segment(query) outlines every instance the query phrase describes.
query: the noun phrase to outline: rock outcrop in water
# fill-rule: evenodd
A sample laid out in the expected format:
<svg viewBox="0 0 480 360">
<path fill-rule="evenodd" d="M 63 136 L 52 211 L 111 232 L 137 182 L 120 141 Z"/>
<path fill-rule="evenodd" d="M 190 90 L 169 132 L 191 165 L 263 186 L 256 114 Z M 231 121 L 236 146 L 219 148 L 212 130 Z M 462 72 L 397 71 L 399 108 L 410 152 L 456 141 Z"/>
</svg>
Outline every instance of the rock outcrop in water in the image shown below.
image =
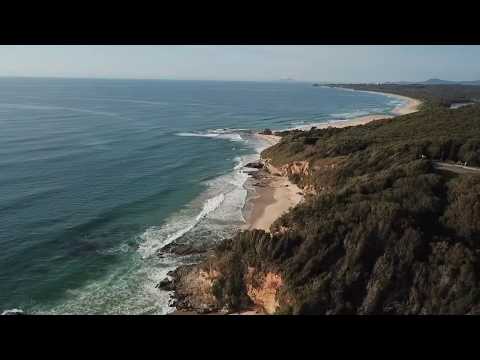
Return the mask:
<svg viewBox="0 0 480 360">
<path fill-rule="evenodd" d="M 197 255 L 202 254 L 207 252 L 208 250 L 207 244 L 187 243 L 181 243 L 173 242 L 163 247 L 160 251 L 158 255 L 162 256 L 164 254 L 172 254 L 180 256 L 184 256 Z"/>
<path fill-rule="evenodd" d="M 265 128 L 267 129 L 265 129 L 261 132 L 260 133 L 260 134 L 265 135 L 273 135 L 273 133 L 271 129 Z"/>
</svg>

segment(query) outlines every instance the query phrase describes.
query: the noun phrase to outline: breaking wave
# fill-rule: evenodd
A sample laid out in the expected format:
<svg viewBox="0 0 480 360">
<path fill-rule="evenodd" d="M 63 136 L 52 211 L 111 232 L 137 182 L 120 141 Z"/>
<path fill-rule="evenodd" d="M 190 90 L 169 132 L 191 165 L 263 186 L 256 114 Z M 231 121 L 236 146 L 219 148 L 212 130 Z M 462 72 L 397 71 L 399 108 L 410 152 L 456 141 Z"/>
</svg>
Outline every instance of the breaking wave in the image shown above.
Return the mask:
<svg viewBox="0 0 480 360">
<path fill-rule="evenodd" d="M 344 113 L 331 114 L 331 117 L 335 119 L 350 119 L 368 115 L 372 114 L 372 111 L 360 110 Z"/>
<path fill-rule="evenodd" d="M 207 200 L 199 214 L 192 218 L 185 214 L 174 216 L 171 221 L 167 221 L 166 225 L 159 227 L 153 227 L 146 230 L 141 236 L 142 242 L 138 250 L 143 258 L 147 258 L 157 253 L 158 250 L 180 238 L 190 231 L 204 218 L 219 207 L 225 199 L 225 195 L 222 193 Z"/>
<path fill-rule="evenodd" d="M 215 130 L 209 130 L 201 132 L 181 132 L 176 134 L 176 136 L 187 137 L 197 137 L 212 138 L 228 140 L 235 142 L 245 141 L 239 133 L 239 130 L 235 129 L 217 129 Z"/>
</svg>

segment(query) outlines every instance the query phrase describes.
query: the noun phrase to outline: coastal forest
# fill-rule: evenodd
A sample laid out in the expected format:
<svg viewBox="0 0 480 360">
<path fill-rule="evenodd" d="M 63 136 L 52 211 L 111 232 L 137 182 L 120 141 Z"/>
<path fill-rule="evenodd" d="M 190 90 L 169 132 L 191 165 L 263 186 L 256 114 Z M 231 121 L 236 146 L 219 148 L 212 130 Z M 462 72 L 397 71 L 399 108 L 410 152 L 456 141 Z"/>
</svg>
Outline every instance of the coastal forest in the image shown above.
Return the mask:
<svg viewBox="0 0 480 360">
<path fill-rule="evenodd" d="M 174 275 L 178 303 L 186 308 L 198 308 L 200 303 L 207 303 L 209 310 L 239 311 L 261 306 L 266 313 L 277 314 L 480 314 L 480 170 L 480 121 L 480 86 L 454 85 L 346 85 L 334 85 L 352 89 L 393 93 L 422 100 L 423 104 L 418 112 L 389 119 L 383 119 L 359 126 L 280 132 L 281 141 L 263 152 L 262 156 L 278 167 L 301 162 L 303 171 L 289 173 L 290 179 L 305 191 L 305 200 L 276 221 L 268 233 L 257 230 L 239 232 L 234 238 L 223 241 L 199 264 L 178 269 Z M 187 280 L 194 274 L 210 279 L 201 294 L 188 288 Z M 457 102 L 470 104 L 454 109 L 450 107 Z"/>
</svg>

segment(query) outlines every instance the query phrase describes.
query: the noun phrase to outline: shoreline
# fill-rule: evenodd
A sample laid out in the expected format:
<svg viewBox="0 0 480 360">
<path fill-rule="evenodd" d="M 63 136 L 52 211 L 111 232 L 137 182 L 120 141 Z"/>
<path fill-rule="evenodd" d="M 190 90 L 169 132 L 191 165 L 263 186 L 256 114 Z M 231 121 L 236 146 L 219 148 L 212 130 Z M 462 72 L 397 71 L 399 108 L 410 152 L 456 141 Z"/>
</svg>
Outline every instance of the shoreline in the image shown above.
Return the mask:
<svg viewBox="0 0 480 360">
<path fill-rule="evenodd" d="M 257 162 L 262 164 L 264 168 L 256 170 L 245 166 L 244 171 L 249 173 L 249 177 L 244 185 L 247 191 L 247 198 L 244 204 L 243 212 L 245 223 L 240 229 L 245 230 L 258 229 L 269 232 L 272 224 L 284 214 L 304 200 L 303 190 L 289 180 L 280 170 L 269 164 L 268 160 L 260 158 Z M 403 104 L 393 109 L 390 115 L 382 114 L 373 114 L 345 120 L 338 120 L 322 124 L 313 124 L 309 127 L 323 128 L 334 127 L 339 128 L 363 125 L 376 120 L 392 118 L 418 111 L 422 101 L 394 94 L 387 94 L 407 101 Z M 268 148 L 280 142 L 281 136 L 255 133 L 254 136 L 266 143 Z M 244 311 L 229 314 L 220 312 L 209 313 L 208 315 L 264 315 L 264 312 L 258 309 L 251 309 Z M 197 311 L 175 310 L 167 315 L 199 315 Z"/>
<path fill-rule="evenodd" d="M 263 164 L 263 168 L 258 171 L 248 179 L 253 183 L 250 185 L 252 194 L 248 195 L 244 208 L 246 211 L 245 217 L 246 223 L 242 228 L 242 230 L 260 229 L 270 233 L 270 226 L 280 217 L 303 200 L 303 191 L 295 184 L 294 184 L 276 168 L 264 160 L 260 160 Z M 270 143 L 272 146 L 280 141 L 280 138 L 273 135 L 266 135 L 256 134 L 257 137 Z"/>
<path fill-rule="evenodd" d="M 377 94 L 381 94 L 391 96 L 389 97 L 394 97 L 406 101 L 406 104 L 405 104 L 398 106 L 392 111 L 393 117 L 397 116 L 406 115 L 412 113 L 417 112 L 420 110 L 420 106 L 424 103 L 420 100 L 401 95 L 394 94 L 390 93 L 386 93 L 376 92 Z"/>
<path fill-rule="evenodd" d="M 252 190 L 248 189 L 249 194 L 244 206 L 245 212 L 244 216 L 246 223 L 241 230 L 259 229 L 269 232 L 272 224 L 292 207 L 296 206 L 304 199 L 303 190 L 293 183 L 276 168 L 269 164 L 266 159 L 259 159 L 264 165 L 264 169 L 259 170 L 253 179 L 251 175 L 247 181 L 254 180 L 250 186 Z M 331 127 L 340 128 L 363 125 L 375 120 L 396 118 L 398 116 L 405 115 L 419 111 L 419 106 L 423 103 L 419 100 L 395 94 L 380 93 L 389 96 L 399 98 L 407 102 L 398 106 L 392 110 L 390 115 L 373 114 L 346 120 L 328 122 L 324 124 L 312 125 L 319 129 Z M 270 147 L 276 144 L 281 140 L 281 136 L 256 133 L 255 136 L 269 144 Z"/>
<path fill-rule="evenodd" d="M 424 103 L 421 100 L 397 94 L 384 92 L 364 90 L 360 90 L 343 87 L 331 86 L 324 86 L 328 88 L 333 88 L 338 90 L 369 93 L 372 94 L 380 94 L 388 97 L 392 97 L 403 100 L 407 101 L 407 104 L 400 105 L 393 109 L 391 113 L 390 117 L 400 116 L 419 111 L 419 107 Z"/>
</svg>

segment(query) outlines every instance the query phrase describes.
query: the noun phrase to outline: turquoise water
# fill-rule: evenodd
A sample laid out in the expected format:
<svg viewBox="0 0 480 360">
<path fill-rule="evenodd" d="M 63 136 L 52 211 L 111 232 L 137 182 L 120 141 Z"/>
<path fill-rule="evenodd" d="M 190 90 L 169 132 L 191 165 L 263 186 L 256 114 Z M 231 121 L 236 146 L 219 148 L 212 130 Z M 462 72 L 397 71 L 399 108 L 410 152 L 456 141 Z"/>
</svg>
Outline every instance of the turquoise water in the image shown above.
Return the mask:
<svg viewBox="0 0 480 360">
<path fill-rule="evenodd" d="M 340 120 L 373 113 L 388 114 L 400 101 L 383 95 L 316 87 L 302 83 L 217 82 L 191 81 L 42 79 L 4 79 L 0 82 L 0 310 L 19 308 L 32 313 L 121 314 L 162 314 L 168 312 L 168 294 L 154 287 L 177 264 L 191 261 L 187 258 L 159 257 L 156 252 L 171 241 L 214 242 L 231 235 L 243 222 L 242 211 L 247 193 L 244 187 L 246 176 L 241 169 L 243 164 L 258 157 L 258 152 L 266 146 L 252 137 L 251 130 L 267 128 L 284 129 L 315 123 Z"/>
</svg>

